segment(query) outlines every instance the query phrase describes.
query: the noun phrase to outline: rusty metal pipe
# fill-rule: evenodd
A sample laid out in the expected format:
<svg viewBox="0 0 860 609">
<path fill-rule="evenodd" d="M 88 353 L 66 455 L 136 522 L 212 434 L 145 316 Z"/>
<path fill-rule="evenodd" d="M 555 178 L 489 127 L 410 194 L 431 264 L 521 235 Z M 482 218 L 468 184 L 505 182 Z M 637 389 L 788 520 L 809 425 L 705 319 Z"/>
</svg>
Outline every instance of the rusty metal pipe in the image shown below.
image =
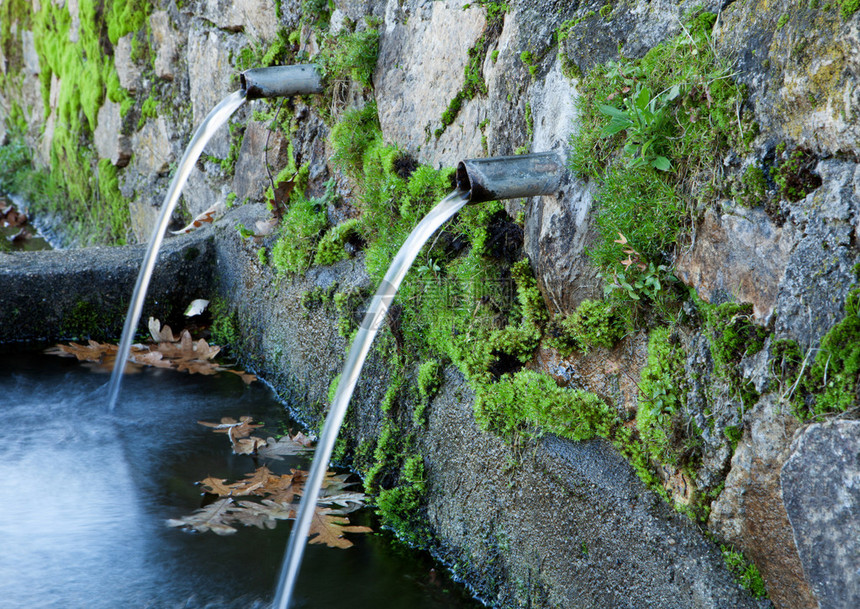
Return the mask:
<svg viewBox="0 0 860 609">
<path fill-rule="evenodd" d="M 312 64 L 300 64 L 287 66 L 276 66 L 250 69 L 240 74 L 241 89 L 248 100 L 255 99 L 318 93 L 323 92 L 322 78 L 316 67 Z"/>
<path fill-rule="evenodd" d="M 566 170 L 560 155 L 554 152 L 535 153 L 535 154 L 465 160 L 459 162 L 456 171 L 457 188 L 470 192 L 469 203 L 476 203 L 502 199 L 522 198 L 556 193 L 560 188 Z"/>
</svg>

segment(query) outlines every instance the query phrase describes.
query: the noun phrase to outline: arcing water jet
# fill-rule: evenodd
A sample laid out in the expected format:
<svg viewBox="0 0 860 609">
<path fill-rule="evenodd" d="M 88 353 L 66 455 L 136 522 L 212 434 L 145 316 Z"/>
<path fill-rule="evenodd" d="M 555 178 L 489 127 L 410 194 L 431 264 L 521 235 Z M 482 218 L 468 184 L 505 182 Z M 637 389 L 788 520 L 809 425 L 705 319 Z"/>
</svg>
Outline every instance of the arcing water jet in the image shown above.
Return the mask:
<svg viewBox="0 0 860 609">
<path fill-rule="evenodd" d="M 124 325 L 108 390 L 108 411 L 114 411 L 118 397 L 125 365 L 128 359 L 135 331 L 139 321 L 145 298 L 165 232 L 182 190 L 187 181 L 196 162 L 206 145 L 215 133 L 246 100 L 301 94 L 318 93 L 322 91 L 321 77 L 313 65 L 298 65 L 253 69 L 247 71 L 240 76 L 241 88 L 224 99 L 210 112 L 197 129 L 187 147 L 165 197 L 138 276 Z"/>
<path fill-rule="evenodd" d="M 290 603 L 323 479 L 349 403 L 368 352 L 401 283 L 421 248 L 438 229 L 468 203 L 551 194 L 558 191 L 564 174 L 564 164 L 556 152 L 529 155 L 460 161 L 457 171 L 457 188 L 428 213 L 409 235 L 395 257 L 372 300 L 364 319 L 352 344 L 316 449 L 285 555 L 274 604 L 274 609 L 286 609 Z"/>
</svg>

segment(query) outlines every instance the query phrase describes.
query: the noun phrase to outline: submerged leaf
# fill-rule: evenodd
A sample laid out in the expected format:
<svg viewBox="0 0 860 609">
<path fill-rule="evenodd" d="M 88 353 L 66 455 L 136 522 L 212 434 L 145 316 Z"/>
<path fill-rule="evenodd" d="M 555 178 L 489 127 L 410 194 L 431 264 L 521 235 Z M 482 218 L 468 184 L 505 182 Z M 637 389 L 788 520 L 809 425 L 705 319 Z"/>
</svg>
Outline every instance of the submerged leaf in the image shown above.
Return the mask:
<svg viewBox="0 0 860 609">
<path fill-rule="evenodd" d="M 311 442 L 309 438 L 300 432 L 294 436 L 285 435 L 277 440 L 270 437 L 266 440 L 266 444 L 258 449 L 258 456 L 276 460 L 280 460 L 285 456 L 292 456 L 306 453 L 311 450 Z"/>
</svg>

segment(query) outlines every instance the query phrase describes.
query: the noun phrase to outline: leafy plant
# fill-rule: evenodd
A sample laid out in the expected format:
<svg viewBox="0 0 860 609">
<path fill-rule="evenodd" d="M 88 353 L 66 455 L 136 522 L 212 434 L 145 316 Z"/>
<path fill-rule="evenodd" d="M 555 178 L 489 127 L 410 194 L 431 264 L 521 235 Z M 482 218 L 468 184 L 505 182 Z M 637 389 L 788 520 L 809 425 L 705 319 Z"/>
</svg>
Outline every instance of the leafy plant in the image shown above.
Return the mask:
<svg viewBox="0 0 860 609">
<path fill-rule="evenodd" d="M 323 77 L 330 82 L 347 79 L 351 79 L 368 88 L 372 86 L 371 78 L 377 62 L 379 33 L 376 29 L 371 28 L 363 31 L 327 37 L 322 42 L 319 56 L 317 62 Z"/>
<path fill-rule="evenodd" d="M 610 117 L 610 121 L 604 128 L 603 133 L 605 137 L 610 137 L 622 131 L 626 131 L 626 140 L 623 150 L 629 156 L 628 167 L 649 166 L 661 171 L 670 171 L 671 163 L 664 153 L 667 146 L 667 139 L 671 134 L 668 129 L 669 119 L 669 104 L 679 97 L 681 90 L 680 84 L 673 85 L 666 93 L 653 96 L 649 87 L 638 84 L 632 95 L 623 98 L 622 109 L 608 104 L 602 104 L 598 107 L 602 113 Z"/>
</svg>

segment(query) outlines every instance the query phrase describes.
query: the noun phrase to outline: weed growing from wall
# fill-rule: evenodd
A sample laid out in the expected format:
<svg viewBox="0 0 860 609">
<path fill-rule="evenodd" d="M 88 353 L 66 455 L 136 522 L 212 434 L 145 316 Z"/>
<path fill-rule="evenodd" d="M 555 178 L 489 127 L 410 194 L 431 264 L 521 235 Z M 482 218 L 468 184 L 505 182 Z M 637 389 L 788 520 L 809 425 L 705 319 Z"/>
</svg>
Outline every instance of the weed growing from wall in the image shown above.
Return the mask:
<svg viewBox="0 0 860 609">
<path fill-rule="evenodd" d="M 578 100 L 582 124 L 572 143 L 572 167 L 579 175 L 597 181 L 597 224 L 601 237 L 589 252 L 606 278 L 625 272 L 628 284 L 637 267 L 621 265 L 626 256 L 616 244 L 620 235 L 647 270 L 652 262 L 656 271 L 664 264 L 667 271 L 674 254 L 674 246 L 690 223 L 698 196 L 713 186 L 720 169 L 719 162 L 729 147 L 743 150 L 755 132 L 742 110 L 743 89 L 733 82 L 729 66 L 715 54 L 709 35 L 716 16 L 701 12 L 688 19 L 683 34 L 652 49 L 642 59 L 613 61 L 593 68 L 582 80 L 582 95 Z"/>
</svg>

